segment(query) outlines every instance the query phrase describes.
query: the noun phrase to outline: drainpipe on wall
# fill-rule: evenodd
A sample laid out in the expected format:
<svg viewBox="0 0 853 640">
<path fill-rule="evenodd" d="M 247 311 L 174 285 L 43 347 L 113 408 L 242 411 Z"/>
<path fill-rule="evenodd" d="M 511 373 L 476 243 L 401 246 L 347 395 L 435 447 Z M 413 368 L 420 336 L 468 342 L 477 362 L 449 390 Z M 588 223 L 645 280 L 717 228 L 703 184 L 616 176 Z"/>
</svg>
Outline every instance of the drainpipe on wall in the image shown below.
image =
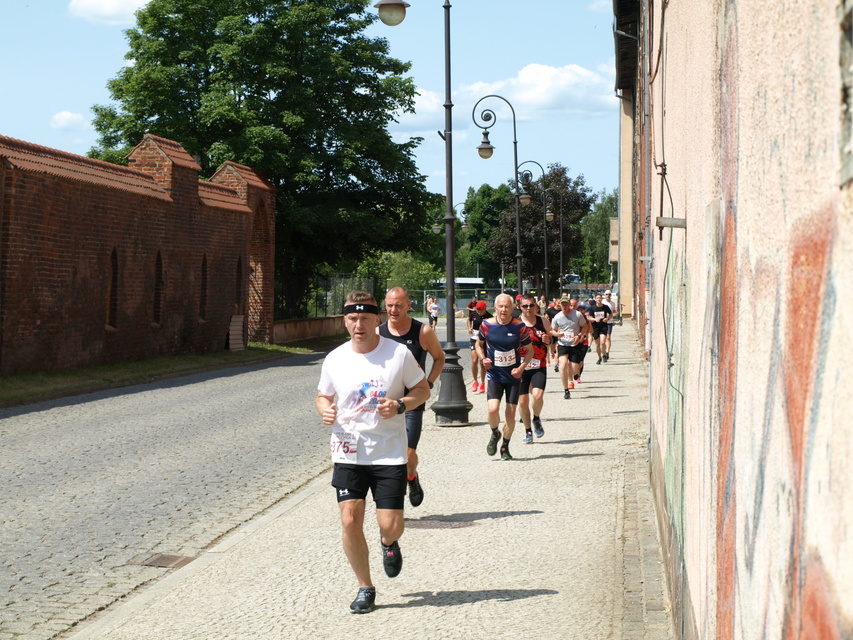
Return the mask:
<svg viewBox="0 0 853 640">
<path fill-rule="evenodd" d="M 645 318 L 647 325 L 646 329 L 649 370 L 649 432 L 647 438 L 647 453 L 651 462 L 651 441 L 653 424 L 652 417 L 653 382 L 654 370 L 652 364 L 653 324 L 651 320 L 654 306 L 653 250 L 651 218 L 651 181 L 649 169 L 650 165 L 649 160 L 653 152 L 651 147 L 649 66 L 650 44 L 649 39 L 651 18 L 650 13 L 650 0 L 642 0 L 642 31 L 640 44 L 642 56 L 642 86 L 643 94 L 644 142 L 647 156 L 644 160 L 646 165 L 643 169 L 644 191 L 643 213 L 646 219 L 645 230 L 646 260 L 646 285 L 648 290 Z"/>
</svg>

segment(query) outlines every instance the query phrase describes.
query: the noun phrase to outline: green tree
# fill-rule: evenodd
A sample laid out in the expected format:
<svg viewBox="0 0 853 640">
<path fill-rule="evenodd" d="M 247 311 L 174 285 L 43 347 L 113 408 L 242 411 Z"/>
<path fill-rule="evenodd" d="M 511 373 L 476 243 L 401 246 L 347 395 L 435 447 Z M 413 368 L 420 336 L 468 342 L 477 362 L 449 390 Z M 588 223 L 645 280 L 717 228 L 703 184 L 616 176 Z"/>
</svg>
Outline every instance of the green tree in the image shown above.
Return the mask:
<svg viewBox="0 0 853 640">
<path fill-rule="evenodd" d="M 597 200 L 592 211 L 581 220 L 580 227 L 583 243 L 583 248 L 579 265 L 587 280 L 593 282 L 608 282 L 610 275 L 609 250 L 610 226 L 610 218 L 617 217 L 618 213 L 618 193 L 615 189 L 609 193 L 603 189 L 597 196 Z"/>
<path fill-rule="evenodd" d="M 420 249 L 427 224 L 427 192 L 412 155 L 420 138 L 395 143 L 387 129 L 398 113 L 412 111 L 415 89 L 411 78 L 403 77 L 410 65 L 389 56 L 387 40 L 367 38 L 363 32 L 376 18 L 367 11 L 368 0 L 153 0 L 137 12 L 137 27 L 126 31 L 130 49 L 125 58 L 132 62 L 107 84 L 115 104 L 94 106 L 98 145 L 89 155 L 109 159 L 138 142 L 146 131 L 177 141 L 197 160 L 207 174 L 227 159 L 258 168 L 277 188 L 276 278 L 278 315 L 294 317 L 306 315 L 306 295 L 313 275 L 343 261 L 356 261 L 374 250 Z"/>
<path fill-rule="evenodd" d="M 476 277 L 478 273 L 487 284 L 494 285 L 498 283 L 501 272 L 501 263 L 499 258 L 495 256 L 490 241 L 495 229 L 500 223 L 501 215 L 510 200 L 510 190 L 507 185 L 491 186 L 483 183 L 476 191 L 469 187 L 464 208 L 468 231 L 457 233 L 457 275 L 467 277 Z"/>
<path fill-rule="evenodd" d="M 525 192 L 531 195 L 532 200 L 529 205 L 520 207 L 519 214 L 523 278 L 532 278 L 536 288 L 541 286 L 545 263 L 545 233 L 548 241 L 549 292 L 556 292 L 560 285 L 560 244 L 562 240 L 564 270 L 574 257 L 582 252 L 580 222 L 590 209 L 595 199 L 582 174 L 572 178 L 565 167 L 558 163 L 548 165 L 546 174 L 534 180 L 531 176 L 522 183 Z M 514 199 L 510 199 L 505 205 L 498 225 L 494 228 L 488 245 L 497 259 L 507 265 L 507 270 L 514 273 L 516 269 L 516 228 Z M 554 213 L 554 220 L 548 224 L 545 219 L 546 207 Z M 560 231 L 561 209 L 562 213 L 562 238 Z"/>
<path fill-rule="evenodd" d="M 374 277 L 377 283 L 375 294 L 380 301 L 384 297 L 385 291 L 395 286 L 401 286 L 410 291 L 414 291 L 432 288 L 436 281 L 444 277 L 444 270 L 425 260 L 418 258 L 409 251 L 393 252 L 377 252 L 364 260 L 355 272 L 360 275 Z"/>
</svg>

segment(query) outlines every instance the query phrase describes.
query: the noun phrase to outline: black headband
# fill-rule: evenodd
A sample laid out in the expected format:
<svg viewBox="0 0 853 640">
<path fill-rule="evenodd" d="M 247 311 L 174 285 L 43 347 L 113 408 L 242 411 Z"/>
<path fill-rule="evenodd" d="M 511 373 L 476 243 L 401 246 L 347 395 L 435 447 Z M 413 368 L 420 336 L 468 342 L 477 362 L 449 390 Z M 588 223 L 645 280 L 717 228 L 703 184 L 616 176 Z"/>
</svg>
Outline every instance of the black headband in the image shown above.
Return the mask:
<svg viewBox="0 0 853 640">
<path fill-rule="evenodd" d="M 368 303 L 350 303 L 343 306 L 343 314 L 345 315 L 353 313 L 370 313 L 379 315 L 380 311 L 377 305 Z"/>
</svg>

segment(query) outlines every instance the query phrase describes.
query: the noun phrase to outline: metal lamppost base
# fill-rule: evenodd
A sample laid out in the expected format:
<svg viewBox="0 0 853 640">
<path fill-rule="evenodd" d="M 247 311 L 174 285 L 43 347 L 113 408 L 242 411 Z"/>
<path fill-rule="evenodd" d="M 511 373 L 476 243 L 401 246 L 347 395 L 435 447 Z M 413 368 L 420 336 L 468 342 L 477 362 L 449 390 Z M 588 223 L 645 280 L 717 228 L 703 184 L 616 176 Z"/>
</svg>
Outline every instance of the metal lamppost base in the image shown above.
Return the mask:
<svg viewBox="0 0 853 640">
<path fill-rule="evenodd" d="M 440 387 L 438 399 L 430 407 L 435 414 L 437 425 L 450 427 L 457 426 L 467 426 L 471 424 L 469 420 L 469 413 L 473 406 L 467 399 L 466 389 L 463 377 L 463 368 L 459 365 L 458 348 L 455 343 L 448 342 L 443 346 L 446 358 L 440 377 Z"/>
</svg>

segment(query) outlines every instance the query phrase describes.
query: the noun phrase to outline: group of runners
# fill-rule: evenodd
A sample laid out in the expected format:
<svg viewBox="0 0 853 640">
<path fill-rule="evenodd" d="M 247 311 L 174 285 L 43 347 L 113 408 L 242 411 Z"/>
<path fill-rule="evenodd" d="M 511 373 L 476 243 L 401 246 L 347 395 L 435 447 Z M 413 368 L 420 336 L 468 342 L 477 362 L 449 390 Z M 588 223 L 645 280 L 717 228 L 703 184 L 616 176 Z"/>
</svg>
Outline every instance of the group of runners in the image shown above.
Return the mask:
<svg viewBox="0 0 853 640">
<path fill-rule="evenodd" d="M 418 471 L 417 448 L 422 428 L 425 404 L 444 365 L 445 357 L 435 331 L 431 305 L 426 305 L 430 320 L 427 325 L 409 316 L 411 301 L 406 290 L 395 286 L 385 296 L 386 323 L 380 322 L 380 307 L 371 293 L 353 290 L 343 306 L 344 323 L 351 339 L 328 354 L 323 363 L 315 406 L 324 424 L 332 428 L 330 447 L 334 465 L 332 479 L 340 511 L 344 552 L 360 586 L 350 609 L 353 614 L 374 611 L 376 592 L 371 578 L 368 545 L 363 531 L 367 494 L 371 493 L 375 502 L 383 565 L 386 575 L 393 578 L 400 573 L 403 560 L 398 541 L 403 532 L 405 497 L 416 507 L 425 499 Z M 545 436 L 541 420 L 548 369 L 556 355 L 555 370 L 560 373 L 565 399 L 571 399 L 571 390 L 580 383 L 585 358 L 595 344 L 599 364 L 608 361 L 614 309 L 610 290 L 581 306 L 576 298 L 562 297 L 543 310 L 544 302 L 528 294 L 517 296 L 499 294 L 494 300 L 494 315 L 488 311 L 486 301 L 471 300 L 468 323 L 472 361 L 472 393 L 486 394 L 488 423 L 491 433 L 485 452 L 491 457 L 499 451 L 502 460 L 513 460 L 509 448 L 519 411 L 525 431 L 524 444 Z M 505 402 L 503 430 L 499 429 L 501 400 Z M 427 353 L 432 357 L 432 365 L 426 373 Z"/>
<path fill-rule="evenodd" d="M 554 369 L 560 373 L 565 399 L 571 399 L 571 390 L 580 384 L 585 358 L 595 344 L 598 356 L 597 365 L 608 361 L 615 305 L 608 289 L 603 295 L 599 294 L 581 306 L 577 298 L 565 296 L 554 300 L 542 314 L 545 301 L 528 294 L 516 296 L 515 306 L 510 295 L 502 294 L 495 299 L 495 316 L 487 312 L 485 301 L 474 301 L 474 307 L 469 313 L 468 326 L 471 356 L 472 393 L 486 393 L 489 425 L 492 431 L 486 450 L 488 455 L 496 455 L 499 442 L 501 459 L 512 460 L 509 445 L 516 423 L 516 407 L 519 411 L 526 432 L 522 443 L 531 444 L 545 435 L 540 416 L 544 402 L 544 393 L 550 361 L 555 360 Z M 505 397 L 504 430 L 499 431 L 500 403 Z"/>
</svg>

